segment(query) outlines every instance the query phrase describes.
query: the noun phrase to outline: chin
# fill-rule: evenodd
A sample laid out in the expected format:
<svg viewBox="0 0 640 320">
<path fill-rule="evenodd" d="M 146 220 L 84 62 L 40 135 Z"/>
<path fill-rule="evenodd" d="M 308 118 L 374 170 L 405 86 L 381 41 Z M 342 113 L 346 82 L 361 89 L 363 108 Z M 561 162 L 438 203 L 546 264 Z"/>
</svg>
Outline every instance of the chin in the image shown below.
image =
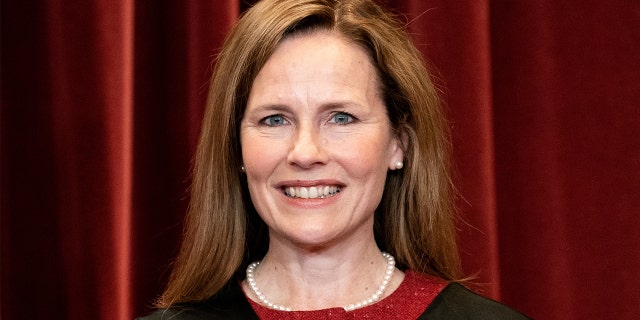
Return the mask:
<svg viewBox="0 0 640 320">
<path fill-rule="evenodd" d="M 302 248 L 311 249 L 315 251 L 319 250 L 339 241 L 340 239 L 339 232 L 316 228 L 306 228 L 302 227 L 292 232 L 288 232 L 284 234 L 280 234 L 281 241 L 289 243 Z"/>
</svg>

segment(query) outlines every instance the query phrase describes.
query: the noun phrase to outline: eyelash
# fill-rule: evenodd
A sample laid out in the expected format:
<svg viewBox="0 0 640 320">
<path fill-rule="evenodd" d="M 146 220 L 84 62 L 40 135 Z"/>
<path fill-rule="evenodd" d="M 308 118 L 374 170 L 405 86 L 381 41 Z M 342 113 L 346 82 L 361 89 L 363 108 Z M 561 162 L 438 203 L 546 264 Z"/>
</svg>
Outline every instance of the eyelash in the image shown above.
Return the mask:
<svg viewBox="0 0 640 320">
<path fill-rule="evenodd" d="M 335 123 L 339 125 L 344 125 L 352 123 L 357 120 L 353 115 L 347 112 L 337 112 L 331 115 L 330 122 Z M 333 121 L 339 116 L 344 116 L 347 118 L 347 122 L 341 122 Z"/>
<path fill-rule="evenodd" d="M 334 123 L 338 125 L 344 125 L 349 124 L 354 122 L 358 119 L 351 114 L 347 112 L 337 112 L 332 114 L 330 118 L 329 123 Z M 281 114 L 273 114 L 275 115 L 270 115 L 261 119 L 260 122 L 262 124 L 271 127 L 275 127 L 285 125 L 289 123 L 285 117 Z M 347 117 L 347 122 L 339 122 L 334 120 L 339 116 Z M 282 122 L 278 124 L 268 123 L 275 118 L 279 118 Z"/>
<path fill-rule="evenodd" d="M 284 125 L 288 123 L 288 122 L 282 114 L 274 114 L 276 115 L 271 115 L 264 118 L 260 120 L 260 123 L 270 127 L 274 127 Z M 279 118 L 281 119 L 283 123 L 279 124 L 270 124 L 269 121 L 270 120 L 274 118 Z"/>
</svg>

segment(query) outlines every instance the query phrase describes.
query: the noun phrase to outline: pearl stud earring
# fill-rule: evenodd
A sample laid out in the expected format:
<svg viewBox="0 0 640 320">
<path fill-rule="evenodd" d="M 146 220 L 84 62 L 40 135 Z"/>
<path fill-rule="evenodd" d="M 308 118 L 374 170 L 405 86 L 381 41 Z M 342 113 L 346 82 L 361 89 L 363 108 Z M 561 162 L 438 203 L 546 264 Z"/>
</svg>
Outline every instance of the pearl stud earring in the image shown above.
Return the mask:
<svg viewBox="0 0 640 320">
<path fill-rule="evenodd" d="M 403 162 L 401 161 L 397 161 L 395 164 L 396 169 L 402 169 L 403 167 Z"/>
<path fill-rule="evenodd" d="M 242 165 L 240 169 L 240 170 L 243 174 L 246 170 L 244 165 Z"/>
</svg>

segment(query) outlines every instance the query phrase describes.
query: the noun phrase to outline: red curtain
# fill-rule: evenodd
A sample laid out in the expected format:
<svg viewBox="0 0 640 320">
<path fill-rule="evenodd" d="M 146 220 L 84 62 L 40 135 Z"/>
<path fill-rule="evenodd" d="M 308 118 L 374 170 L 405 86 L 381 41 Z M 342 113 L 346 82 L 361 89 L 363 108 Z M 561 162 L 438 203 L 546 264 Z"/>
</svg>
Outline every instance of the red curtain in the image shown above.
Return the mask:
<svg viewBox="0 0 640 320">
<path fill-rule="evenodd" d="M 166 282 L 171 258 L 176 255 L 186 203 L 189 164 L 198 134 L 212 59 L 230 26 L 251 1 L 141 1 L 129 0 L 55 1 L 2 1 L 1 234 L 1 314 L 3 319 L 128 319 L 145 313 Z M 541 319 L 634 319 L 640 312 L 640 81 L 640 3 L 634 0 L 573 0 L 505 1 L 387 0 L 386 6 L 405 16 L 412 35 L 436 74 L 451 122 L 460 212 L 459 233 L 464 269 L 476 278 L 474 289 Z"/>
</svg>

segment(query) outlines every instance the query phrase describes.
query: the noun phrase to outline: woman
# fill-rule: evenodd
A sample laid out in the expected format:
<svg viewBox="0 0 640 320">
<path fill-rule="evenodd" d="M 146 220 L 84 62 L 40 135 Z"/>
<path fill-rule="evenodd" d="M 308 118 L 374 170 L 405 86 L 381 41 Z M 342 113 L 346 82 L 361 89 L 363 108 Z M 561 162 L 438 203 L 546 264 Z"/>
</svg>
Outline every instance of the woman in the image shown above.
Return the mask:
<svg viewBox="0 0 640 320">
<path fill-rule="evenodd" d="M 145 319 L 318 319 L 333 317 L 341 319 L 494 318 L 516 319 L 526 317 L 493 301 L 477 296 L 455 282 L 462 277 L 455 242 L 445 123 L 434 87 L 415 47 L 397 21 L 369 0 L 264 0 L 248 11 L 230 34 L 217 61 L 193 171 L 193 184 L 184 240 L 167 288 L 157 304 L 161 309 Z"/>
</svg>

